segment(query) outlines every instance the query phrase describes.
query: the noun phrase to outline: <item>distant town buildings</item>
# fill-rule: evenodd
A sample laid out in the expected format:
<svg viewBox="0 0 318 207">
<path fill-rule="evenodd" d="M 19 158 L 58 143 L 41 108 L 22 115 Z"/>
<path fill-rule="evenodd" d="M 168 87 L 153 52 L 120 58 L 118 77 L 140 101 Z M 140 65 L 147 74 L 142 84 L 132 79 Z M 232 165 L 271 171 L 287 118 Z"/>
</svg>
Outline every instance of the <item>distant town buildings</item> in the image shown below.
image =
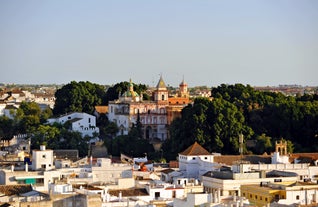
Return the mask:
<svg viewBox="0 0 318 207">
<path fill-rule="evenodd" d="M 287 142 L 281 141 L 275 143 L 275 151 L 269 155 L 223 155 L 209 152 L 196 142 L 178 154 L 178 159 L 170 164 L 155 163 L 147 157 L 130 157 L 122 155 L 120 159 L 111 156 L 78 158 L 78 150 L 57 150 L 47 149 L 45 145 L 41 145 L 39 149 L 30 149 L 30 139 L 26 139 L 26 135 L 18 135 L 9 140 L 1 140 L 0 163 L 0 206 L 42 207 L 62 207 L 67 206 L 88 207 L 137 206 L 141 207 L 170 206 L 180 207 L 205 206 L 304 206 L 317 206 L 318 194 L 318 153 L 307 153 L 291 154 L 287 153 Z M 183 79 L 174 95 L 170 94 L 161 76 L 158 83 L 152 91 L 153 99 L 149 101 L 144 101 L 142 95 L 135 92 L 131 80 L 128 89 L 116 100 L 110 102 L 108 107 L 97 106 L 96 110 L 103 113 L 108 113 L 109 119 L 117 124 L 120 130 L 118 135 L 128 134 L 129 129 L 139 120 L 142 125 L 143 136 L 150 141 L 163 141 L 169 137 L 168 130 L 171 121 L 180 115 L 182 108 L 191 103 L 192 94 L 210 98 L 210 90 L 199 89 L 191 94 L 187 84 Z M 32 101 L 52 107 L 55 99 L 50 95 L 46 96 L 15 89 L 10 91 L 2 90 L 0 96 L 0 115 L 11 117 L 22 101 Z M 93 136 L 100 132 L 96 124 L 96 117 L 90 114 L 73 112 L 57 118 L 48 119 L 48 124 L 70 122 L 70 130 L 78 131 L 84 136 Z M 315 89 L 306 88 L 302 93 L 316 93 Z M 299 90 L 288 90 L 286 94 L 291 95 L 298 94 Z"/>
</svg>

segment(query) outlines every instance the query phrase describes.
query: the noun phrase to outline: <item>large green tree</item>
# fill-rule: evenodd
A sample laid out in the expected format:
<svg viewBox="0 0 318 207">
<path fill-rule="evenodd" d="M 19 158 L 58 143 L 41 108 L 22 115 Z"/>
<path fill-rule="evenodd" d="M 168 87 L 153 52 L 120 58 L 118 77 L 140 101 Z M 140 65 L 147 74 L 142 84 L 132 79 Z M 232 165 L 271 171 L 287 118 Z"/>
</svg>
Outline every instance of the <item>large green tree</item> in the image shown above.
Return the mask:
<svg viewBox="0 0 318 207">
<path fill-rule="evenodd" d="M 167 159 L 173 159 L 177 154 L 177 153 L 182 151 L 196 141 L 204 147 L 210 152 L 215 151 L 227 154 L 239 154 L 239 146 L 238 137 L 240 133 L 244 134 L 245 138 L 249 139 L 253 134 L 252 129 L 245 124 L 245 120 L 242 112 L 233 104 L 221 98 L 214 98 L 212 101 L 206 98 L 197 98 L 192 105 L 189 105 L 182 110 L 182 118 L 174 120 L 170 128 L 170 138 L 163 146 Z"/>
<path fill-rule="evenodd" d="M 0 116 L 0 140 L 10 140 L 13 136 L 15 134 L 16 128 L 14 120 L 11 119 L 5 116 Z"/>
<path fill-rule="evenodd" d="M 56 91 L 55 96 L 56 99 L 55 104 L 53 111 L 55 115 L 63 114 L 71 112 L 83 112 L 91 114 L 95 111 L 95 106 L 102 104 L 106 96 L 106 91 L 104 86 L 92 83 L 87 81 L 85 82 L 81 81 L 81 82 L 72 81 L 72 82 L 64 86 Z"/>
<path fill-rule="evenodd" d="M 17 127 L 15 132 L 16 134 L 23 133 L 32 133 L 36 131 L 37 127 L 46 121 L 43 117 L 49 117 L 49 114 L 51 114 L 50 110 L 48 107 L 46 110 L 42 111 L 38 104 L 34 102 L 28 102 L 22 101 L 24 102 L 21 102 L 20 106 L 17 110 L 14 116 L 14 121 Z"/>
<path fill-rule="evenodd" d="M 229 85 L 222 84 L 222 85 L 212 89 L 212 96 L 222 98 L 231 102 L 244 112 L 244 116 L 246 120 L 246 124 L 252 128 L 255 133 L 254 139 L 260 136 L 264 133 L 271 138 L 272 144 L 283 137 L 288 141 L 294 143 L 295 151 L 302 152 L 317 151 L 318 139 L 317 141 L 318 123 L 318 107 L 317 95 L 310 95 L 306 94 L 302 96 L 298 95 L 298 97 L 286 96 L 281 93 L 267 92 L 257 91 L 250 87 L 249 85 L 245 86 L 241 84 Z M 259 148 L 253 151 L 260 153 Z"/>
</svg>

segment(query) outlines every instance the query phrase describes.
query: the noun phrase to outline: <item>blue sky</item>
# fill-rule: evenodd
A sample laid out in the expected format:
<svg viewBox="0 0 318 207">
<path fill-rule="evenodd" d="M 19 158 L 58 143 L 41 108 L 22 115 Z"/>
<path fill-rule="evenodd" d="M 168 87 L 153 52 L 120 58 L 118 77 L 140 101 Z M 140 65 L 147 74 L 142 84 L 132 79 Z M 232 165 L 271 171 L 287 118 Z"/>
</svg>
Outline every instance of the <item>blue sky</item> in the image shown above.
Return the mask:
<svg viewBox="0 0 318 207">
<path fill-rule="evenodd" d="M 318 86 L 318 0 L 312 0 L 159 0 L 49 0 L 1 0 L 0 8 L 0 83 L 32 83 L 36 84 L 47 83 L 65 84 L 71 81 L 88 81 L 100 84 L 114 84 L 131 79 L 136 83 L 155 85 L 158 81 L 161 73 L 167 85 L 176 86 L 182 81 L 183 77 L 190 87 L 199 85 L 216 86 L 222 83 L 230 84 L 239 83 L 261 86 L 285 84 L 293 84 Z"/>
</svg>

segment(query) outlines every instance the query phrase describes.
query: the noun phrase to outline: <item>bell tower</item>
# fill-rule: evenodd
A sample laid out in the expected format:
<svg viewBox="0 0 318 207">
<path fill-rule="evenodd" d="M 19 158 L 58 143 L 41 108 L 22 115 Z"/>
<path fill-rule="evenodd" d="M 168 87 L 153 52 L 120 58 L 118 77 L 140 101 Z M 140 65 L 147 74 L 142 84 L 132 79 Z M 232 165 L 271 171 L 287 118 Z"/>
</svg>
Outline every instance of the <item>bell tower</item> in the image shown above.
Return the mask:
<svg viewBox="0 0 318 207">
<path fill-rule="evenodd" d="M 185 84 L 184 77 L 182 81 L 179 85 L 179 97 L 187 98 L 189 97 L 188 86 L 186 82 Z"/>
<path fill-rule="evenodd" d="M 282 140 L 281 139 L 278 143 L 276 140 L 275 145 L 275 152 L 279 152 L 280 155 L 287 155 L 287 142 Z"/>
<path fill-rule="evenodd" d="M 168 102 L 168 91 L 162 77 L 162 76 L 161 74 L 160 79 L 153 94 L 154 101 L 158 102 L 159 103 L 164 103 Z"/>
</svg>

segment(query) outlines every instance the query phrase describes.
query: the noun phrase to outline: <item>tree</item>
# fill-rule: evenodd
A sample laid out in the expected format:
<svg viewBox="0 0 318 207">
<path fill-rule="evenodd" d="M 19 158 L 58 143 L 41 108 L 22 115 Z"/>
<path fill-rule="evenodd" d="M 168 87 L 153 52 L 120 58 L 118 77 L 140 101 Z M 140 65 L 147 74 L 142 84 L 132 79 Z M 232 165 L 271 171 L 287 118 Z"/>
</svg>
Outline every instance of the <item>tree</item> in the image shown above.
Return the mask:
<svg viewBox="0 0 318 207">
<path fill-rule="evenodd" d="M 15 125 L 14 120 L 7 118 L 9 117 L 4 116 L 0 116 L 0 140 L 10 140 L 13 136 L 15 132 Z"/>
<path fill-rule="evenodd" d="M 16 122 L 17 126 L 17 133 L 30 133 L 34 132 L 41 123 L 41 118 L 40 120 L 41 114 L 41 110 L 38 104 L 34 102 L 28 102 L 22 101 L 24 102 L 21 102 L 20 106 L 17 110 L 14 120 Z"/>
<path fill-rule="evenodd" d="M 33 132 L 33 134 L 31 138 L 31 145 L 33 149 L 39 149 L 40 147 L 40 145 L 44 145 L 51 149 L 59 149 L 60 145 L 59 141 L 60 129 L 59 130 L 56 126 L 44 125 L 40 125 L 37 129 L 37 130 Z"/>
<path fill-rule="evenodd" d="M 271 139 L 271 137 L 267 136 L 265 135 L 267 134 L 263 134 L 258 136 L 257 137 L 256 139 L 257 143 L 256 141 L 255 152 L 258 154 L 263 154 L 265 151 L 268 155 L 269 154 L 274 151 L 273 146 Z"/>
<path fill-rule="evenodd" d="M 68 129 L 63 128 L 61 131 L 59 138 L 59 149 L 77 149 L 79 152 L 79 156 L 82 157 L 87 155 L 88 153 L 89 145 L 88 147 L 88 142 L 90 138 L 91 137 L 82 137 L 81 133 L 67 130 Z"/>
<path fill-rule="evenodd" d="M 106 97 L 105 87 L 100 85 L 89 82 L 88 81 L 84 82 L 83 81 L 79 82 L 72 81 L 72 82 L 64 86 L 56 91 L 55 95 L 56 99 L 55 104 L 53 111 L 55 115 L 63 114 L 71 112 L 84 112 L 92 115 L 95 109 L 95 106 L 100 105 Z"/>
<path fill-rule="evenodd" d="M 243 113 L 233 104 L 221 98 L 214 98 L 212 101 L 206 98 L 199 98 L 195 99 L 193 104 L 186 107 L 182 110 L 182 117 L 173 121 L 170 127 L 170 134 L 171 138 L 163 145 L 164 152 L 168 159 L 176 157 L 177 153 L 182 151 L 192 144 L 196 141 L 209 151 L 215 151 L 227 154 L 239 154 L 239 149 L 238 134 L 243 133 L 248 140 L 253 134 L 253 130 L 246 125 Z"/>
</svg>

